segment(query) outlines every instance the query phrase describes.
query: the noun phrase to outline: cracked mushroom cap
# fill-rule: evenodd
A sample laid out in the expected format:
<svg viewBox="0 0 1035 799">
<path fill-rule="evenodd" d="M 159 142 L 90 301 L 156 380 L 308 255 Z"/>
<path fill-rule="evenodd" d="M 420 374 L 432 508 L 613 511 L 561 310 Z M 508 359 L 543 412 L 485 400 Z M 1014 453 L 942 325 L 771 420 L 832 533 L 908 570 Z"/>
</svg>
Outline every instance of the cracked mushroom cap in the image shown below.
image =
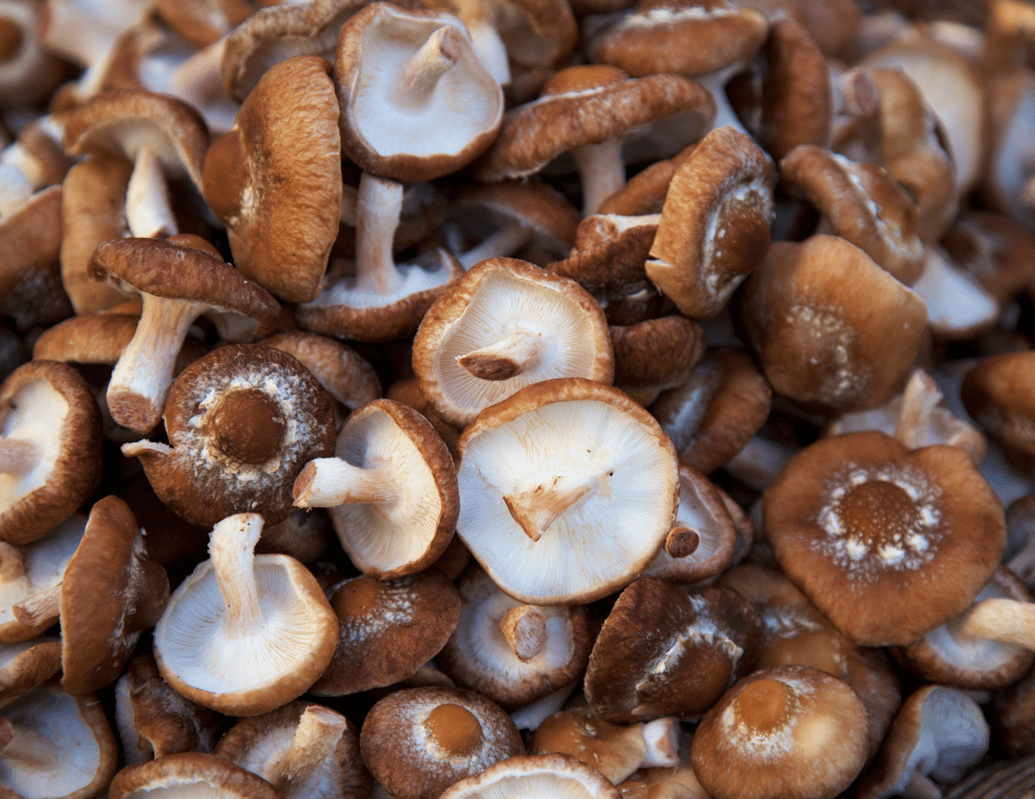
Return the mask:
<svg viewBox="0 0 1035 799">
<path fill-rule="evenodd" d="M 558 378 L 531 385 L 481 412 L 467 428 L 458 443 L 460 503 L 457 533 L 503 592 L 523 602 L 540 605 L 584 603 L 612 593 L 632 581 L 653 559 L 671 528 L 678 502 L 678 467 L 674 448 L 655 420 L 639 404 L 617 389 L 581 378 Z"/>
<path fill-rule="evenodd" d="M 476 693 L 459 689 L 426 686 L 399 690 L 378 701 L 365 717 L 360 733 L 360 746 L 363 759 L 374 778 L 396 799 L 436 799 L 446 788 L 462 779 L 479 773 L 499 761 L 524 753 L 524 745 L 514 722 L 498 705 Z"/>
<path fill-rule="evenodd" d="M 249 511 L 261 513 L 269 525 L 283 520 L 293 512 L 291 485 L 307 461 L 331 455 L 335 433 L 333 409 L 329 396 L 297 359 L 283 351 L 258 345 L 226 345 L 210 352 L 182 371 L 171 386 L 164 416 L 169 445 L 145 440 L 124 445 L 123 454 L 140 459 L 150 482 L 160 500 L 175 513 L 195 525 L 208 526 L 231 514 Z"/>
<path fill-rule="evenodd" d="M 962 448 L 939 444 L 912 451 L 887 435 L 874 431 L 825 438 L 805 448 L 784 467 L 763 494 L 764 533 L 787 577 L 850 639 L 865 646 L 908 644 L 964 612 L 995 571 L 1005 547 L 1006 528 L 1003 505 Z"/>
<path fill-rule="evenodd" d="M 87 383 L 72 366 L 55 361 L 33 361 L 16 368 L 0 385 L 0 540 L 16 545 L 25 544 L 39 539 L 75 512 L 97 485 L 101 477 L 103 429 L 100 409 Z"/>
<path fill-rule="evenodd" d="M 327 60 L 314 56 L 300 56 L 278 64 L 268 71 L 241 105 L 231 131 L 216 139 L 206 153 L 202 175 L 205 198 L 214 212 L 225 222 L 235 265 L 245 275 L 287 302 L 297 303 L 316 299 L 338 231 L 343 189 L 338 121 L 339 108 Z"/>
<path fill-rule="evenodd" d="M 263 714 L 300 696 L 320 677 L 330 663 L 338 640 L 339 622 L 315 577 L 301 563 L 286 555 L 254 555 L 254 548 L 263 527 L 262 517 L 251 512 L 225 518 L 213 528 L 209 547 L 210 555 L 171 595 L 167 608 L 154 630 L 154 655 L 164 679 L 178 692 L 198 704 L 221 713 L 242 716 Z"/>
<path fill-rule="evenodd" d="M 605 316 L 596 301 L 574 281 L 545 271 L 527 262 L 509 258 L 493 258 L 476 265 L 446 291 L 427 312 L 413 341 L 413 365 L 422 393 L 440 417 L 460 428 L 470 423 L 480 411 L 527 386 L 555 377 L 579 377 L 610 384 L 614 373 L 614 354 Z"/>
<path fill-rule="evenodd" d="M 365 171 L 406 183 L 427 181 L 458 170 L 483 152 L 494 140 L 503 117 L 503 89 L 479 61 L 463 22 L 451 14 L 426 10 L 409 12 L 389 2 L 374 2 L 350 18 L 340 31 L 333 75 L 338 88 L 343 152 Z"/>
<path fill-rule="evenodd" d="M 618 799 L 621 795 L 616 787 L 595 769 L 570 755 L 551 753 L 538 755 L 523 755 L 507 759 L 488 768 L 482 772 L 459 782 L 444 792 L 439 799 L 483 799 L 490 796 L 499 799 L 533 799 L 553 795 L 574 799 Z"/>
<path fill-rule="evenodd" d="M 343 548 L 359 570 L 384 580 L 418 572 L 432 564 L 448 545 L 454 531 L 459 503 L 453 460 L 445 444 L 426 419 L 410 407 L 386 398 L 366 404 L 349 416 L 338 435 L 333 457 L 321 457 L 306 463 L 293 483 L 294 504 L 299 507 L 327 507 Z"/>
</svg>

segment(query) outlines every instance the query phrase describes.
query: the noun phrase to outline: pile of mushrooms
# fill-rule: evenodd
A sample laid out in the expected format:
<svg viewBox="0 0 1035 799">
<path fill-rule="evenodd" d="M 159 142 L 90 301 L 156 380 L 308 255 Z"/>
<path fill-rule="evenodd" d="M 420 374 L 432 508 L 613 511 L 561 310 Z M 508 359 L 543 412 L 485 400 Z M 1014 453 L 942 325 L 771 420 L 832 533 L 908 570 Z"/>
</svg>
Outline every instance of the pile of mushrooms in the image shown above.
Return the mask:
<svg viewBox="0 0 1035 799">
<path fill-rule="evenodd" d="M 615 799 L 939 799 L 1035 755 L 1035 6 L 1028 0 L 465 0 L 12 0 L 0 3 L 0 794 L 36 799 L 197 795 L 370 799 L 573 796 Z"/>
</svg>

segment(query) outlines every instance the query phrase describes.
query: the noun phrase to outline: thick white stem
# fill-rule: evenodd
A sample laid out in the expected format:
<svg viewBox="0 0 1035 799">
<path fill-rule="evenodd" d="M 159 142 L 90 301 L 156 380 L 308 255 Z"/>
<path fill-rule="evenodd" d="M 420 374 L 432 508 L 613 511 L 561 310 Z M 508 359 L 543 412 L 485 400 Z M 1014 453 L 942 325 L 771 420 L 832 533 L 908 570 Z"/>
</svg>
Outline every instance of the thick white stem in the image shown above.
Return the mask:
<svg viewBox="0 0 1035 799">
<path fill-rule="evenodd" d="M 287 796 L 291 787 L 304 785 L 320 767 L 327 763 L 334 767 L 334 753 L 347 726 L 346 717 L 328 708 L 312 705 L 303 712 L 287 753 L 276 764 L 267 778 L 282 796 Z"/>
<path fill-rule="evenodd" d="M 597 477 L 578 475 L 576 476 L 555 476 L 550 480 L 533 488 L 503 496 L 510 514 L 532 541 L 538 541 L 545 532 L 562 513 L 595 490 L 598 484 Z"/>
<path fill-rule="evenodd" d="M 524 331 L 516 331 L 505 338 L 456 358 L 458 364 L 476 378 L 491 381 L 505 380 L 526 372 L 533 368 L 540 362 L 543 339 L 541 334 Z"/>
<path fill-rule="evenodd" d="M 513 255 L 532 240 L 533 232 L 531 228 L 526 227 L 513 220 L 502 227 L 486 239 L 471 249 L 459 255 L 458 259 L 465 271 L 484 260 L 497 257 Z"/>
<path fill-rule="evenodd" d="M 458 62 L 462 54 L 461 40 L 454 26 L 443 26 L 433 32 L 409 61 L 401 74 L 398 95 L 403 104 L 422 105 L 428 102 L 442 76 Z"/>
<path fill-rule="evenodd" d="M 171 209 L 168 188 L 161 162 L 153 148 L 145 145 L 137 152 L 132 173 L 127 187 L 126 200 L 126 213 L 128 229 L 134 237 L 154 238 L 175 235 L 178 231 L 176 222 Z"/>
<path fill-rule="evenodd" d="M 496 28 L 489 20 L 483 17 L 473 18 L 462 15 L 470 33 L 476 54 L 480 62 L 502 87 L 509 84 L 511 80 L 511 74 L 507 49 Z"/>
<path fill-rule="evenodd" d="M 142 313 L 133 337 L 122 353 L 113 371 L 106 395 L 108 409 L 114 421 L 136 432 L 145 433 L 154 428 L 160 420 L 168 390 L 171 383 L 176 358 L 191 326 L 207 306 L 189 302 L 163 299 L 144 293 Z"/>
<path fill-rule="evenodd" d="M 738 63 L 715 72 L 700 76 L 696 76 L 692 79 L 710 92 L 715 102 L 716 114 L 712 125 L 712 129 L 728 125 L 745 135 L 753 137 L 743 124 L 730 103 L 726 91 L 726 85 L 732 77 L 743 69 L 743 65 Z"/>
<path fill-rule="evenodd" d="M 253 513 L 243 513 L 228 517 L 216 524 L 210 535 L 209 552 L 216 580 L 227 609 L 224 617 L 223 634 L 233 638 L 246 637 L 262 626 L 263 617 L 254 570 L 254 549 L 261 535 L 263 520 L 261 515 Z"/>
<path fill-rule="evenodd" d="M 616 136 L 599 143 L 590 143 L 577 146 L 570 151 L 578 169 L 582 187 L 584 216 L 589 216 L 595 213 L 605 199 L 624 187 L 626 181 L 624 163 L 622 159 L 622 137 Z"/>
<path fill-rule="evenodd" d="M 392 247 L 394 234 L 400 219 L 404 191 L 402 183 L 365 172 L 361 175 L 356 204 L 356 291 L 390 294 L 404 282 L 395 265 Z"/>
<path fill-rule="evenodd" d="M 546 618 L 540 609 L 531 605 L 520 605 L 511 609 L 498 623 L 498 627 L 519 660 L 526 662 L 540 654 L 545 650 L 548 640 Z"/>
<path fill-rule="evenodd" d="M 903 398 L 894 433 L 894 437 L 901 443 L 912 450 L 922 446 L 923 432 L 929 425 L 932 413 L 944 395 L 931 377 L 921 370 L 916 370 L 910 377 L 903 394 Z"/>
<path fill-rule="evenodd" d="M 399 493 L 392 475 L 387 470 L 375 468 L 366 469 L 354 466 L 337 457 L 315 459 L 306 464 L 296 479 L 293 488 L 294 506 L 307 508 L 316 507 L 329 508 L 351 503 L 382 503 L 397 500 Z"/>
</svg>

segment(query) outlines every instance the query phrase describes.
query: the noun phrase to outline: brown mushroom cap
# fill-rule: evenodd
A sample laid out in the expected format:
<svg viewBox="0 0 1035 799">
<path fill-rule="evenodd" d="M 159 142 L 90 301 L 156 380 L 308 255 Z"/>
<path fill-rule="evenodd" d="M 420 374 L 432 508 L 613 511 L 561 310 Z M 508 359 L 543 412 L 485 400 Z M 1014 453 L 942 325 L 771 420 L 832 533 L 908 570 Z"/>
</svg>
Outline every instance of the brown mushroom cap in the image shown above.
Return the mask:
<svg viewBox="0 0 1035 799">
<path fill-rule="evenodd" d="M 146 763 L 128 766 L 115 775 L 109 790 L 109 799 L 142 799 L 150 795 L 186 799 L 209 793 L 229 799 L 283 799 L 269 782 L 222 757 L 198 752 L 186 752 L 169 755 Z"/>
<path fill-rule="evenodd" d="M 86 382 L 72 366 L 54 361 L 34 361 L 22 365 L 8 376 L 0 386 L 0 470 L 3 475 L 0 494 L 0 540 L 18 545 L 38 540 L 74 512 L 99 483 L 101 464 L 102 422 L 99 406 Z"/>
<path fill-rule="evenodd" d="M 963 449 L 941 444 L 911 451 L 883 433 L 865 432 L 822 439 L 798 453 L 776 477 L 763 495 L 765 535 L 788 578 L 851 640 L 864 645 L 908 644 L 962 613 L 992 575 L 1002 555 L 1006 529 L 1002 505 Z"/>
<path fill-rule="evenodd" d="M 278 64 L 268 71 L 240 107 L 232 130 L 215 140 L 206 153 L 202 177 L 205 197 L 213 211 L 225 222 L 236 267 L 245 275 L 287 302 L 303 302 L 316 298 L 338 232 L 342 195 L 340 136 L 337 123 L 339 110 L 327 60 L 314 56 L 300 56 Z"/>
<path fill-rule="evenodd" d="M 335 433 L 332 401 L 313 376 L 292 356 L 275 348 L 256 345 L 228 345 L 212 351 L 183 370 L 172 384 L 164 416 L 169 445 L 145 440 L 125 445 L 124 454 L 139 457 L 159 499 L 178 515 L 196 525 L 209 526 L 231 514 L 249 511 L 262 513 L 268 524 L 283 520 L 293 512 L 291 486 L 306 461 L 331 455 Z"/>
<path fill-rule="evenodd" d="M 960 391 L 964 406 L 979 425 L 1003 445 L 1014 466 L 1030 477 L 1035 474 L 1035 436 L 1032 432 L 1035 407 L 1035 351 L 1023 351 L 992 356 L 981 360 L 964 378 Z"/>
<path fill-rule="evenodd" d="M 378 701 L 366 716 L 360 732 L 360 746 L 363 759 L 373 776 L 396 799 L 434 799 L 453 783 L 478 773 L 495 763 L 525 752 L 519 732 L 505 712 L 496 704 L 474 692 L 429 686 L 397 691 Z"/>
</svg>

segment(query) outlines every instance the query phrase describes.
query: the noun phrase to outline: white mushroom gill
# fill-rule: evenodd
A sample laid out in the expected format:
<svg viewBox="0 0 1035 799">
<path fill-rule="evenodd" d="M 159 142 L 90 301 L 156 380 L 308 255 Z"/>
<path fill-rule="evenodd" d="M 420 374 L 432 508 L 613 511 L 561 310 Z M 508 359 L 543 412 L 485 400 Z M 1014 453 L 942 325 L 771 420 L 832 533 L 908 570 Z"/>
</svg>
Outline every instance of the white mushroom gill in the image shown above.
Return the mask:
<svg viewBox="0 0 1035 799">
<path fill-rule="evenodd" d="M 24 495 L 44 486 L 62 449 L 59 432 L 69 412 L 68 401 L 45 380 L 32 381 L 13 395 L 8 409 L 0 409 L 0 506 L 0 511 L 5 509 Z"/>
</svg>

